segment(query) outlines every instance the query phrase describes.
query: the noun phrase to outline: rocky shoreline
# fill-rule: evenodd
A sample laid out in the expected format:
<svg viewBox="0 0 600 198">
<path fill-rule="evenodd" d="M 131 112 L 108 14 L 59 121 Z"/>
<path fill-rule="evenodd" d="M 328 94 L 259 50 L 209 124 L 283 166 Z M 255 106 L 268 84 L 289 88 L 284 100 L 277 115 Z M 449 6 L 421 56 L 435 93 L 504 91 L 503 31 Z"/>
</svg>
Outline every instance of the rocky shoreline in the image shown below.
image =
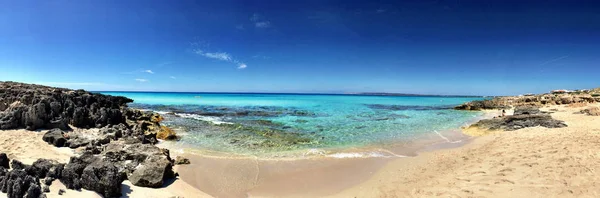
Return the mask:
<svg viewBox="0 0 600 198">
<path fill-rule="evenodd" d="M 554 105 L 584 106 L 589 103 L 595 103 L 600 102 L 600 88 L 594 90 L 564 93 L 555 93 L 521 96 L 499 97 L 495 97 L 491 99 L 477 101 L 473 101 L 454 107 L 457 110 L 472 110 L 476 111 L 485 110 L 500 110 L 504 111 L 510 109 L 514 109 L 513 115 L 500 116 L 489 119 L 482 119 L 466 128 L 467 129 L 474 129 L 488 131 L 511 131 L 531 127 L 539 126 L 549 128 L 557 128 L 568 127 L 563 121 L 553 119 L 550 112 L 544 112 L 539 110 L 540 107 Z M 593 108 L 580 111 L 582 114 L 593 115 L 598 115 L 598 108 Z"/>
<path fill-rule="evenodd" d="M 23 128 L 28 130 L 51 129 L 44 134 L 43 140 L 57 147 L 68 147 L 74 150 L 78 155 L 71 158 L 65 165 L 52 160 L 39 159 L 29 166 L 16 160 L 11 160 L 0 151 L 0 190 L 10 198 L 17 197 L 44 197 L 53 181 L 58 179 L 69 189 L 85 189 L 94 191 L 105 197 L 121 197 L 121 183 L 126 179 L 136 186 L 156 188 L 163 186 L 165 181 L 176 177 L 173 167 L 177 162 L 170 157 L 169 150 L 156 147 L 157 139 L 177 139 L 176 134 L 167 127 L 161 125 L 162 118 L 159 114 L 130 109 L 126 104 L 134 101 L 128 98 L 110 96 L 83 91 L 12 82 L 0 82 L 0 129 L 18 129 Z M 179 163 L 187 163 L 185 159 L 179 159 Z"/>
</svg>

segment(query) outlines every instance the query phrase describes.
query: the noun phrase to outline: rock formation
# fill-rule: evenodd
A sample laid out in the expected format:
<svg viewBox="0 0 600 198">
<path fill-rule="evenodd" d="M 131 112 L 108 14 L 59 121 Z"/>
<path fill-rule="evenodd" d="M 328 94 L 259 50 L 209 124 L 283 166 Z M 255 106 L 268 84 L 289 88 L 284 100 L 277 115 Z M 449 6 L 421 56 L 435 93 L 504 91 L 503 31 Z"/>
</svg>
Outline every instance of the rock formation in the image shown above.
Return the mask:
<svg viewBox="0 0 600 198">
<path fill-rule="evenodd" d="M 455 109 L 460 110 L 474 110 L 497 109 L 508 109 L 512 107 L 521 106 L 533 106 L 540 107 L 546 105 L 559 105 L 579 103 L 591 103 L 600 102 L 600 95 L 593 91 L 589 93 L 579 92 L 559 94 L 545 94 L 522 96 L 515 96 L 495 97 L 491 99 L 482 100 L 478 101 L 472 101 L 455 107 Z"/>
<path fill-rule="evenodd" d="M 537 107 L 517 107 L 514 114 L 508 116 L 497 118 L 489 119 L 485 119 L 481 120 L 476 123 L 471 125 L 469 128 L 473 127 L 484 130 L 502 130 L 509 131 L 521 129 L 523 128 L 540 126 L 548 128 L 559 128 L 568 126 L 562 121 L 553 119 L 549 113 L 540 111 Z"/>
<path fill-rule="evenodd" d="M 171 179 L 176 176 L 172 168 L 174 162 L 170 157 L 169 150 L 156 147 L 157 137 L 163 139 L 176 139 L 176 135 L 169 127 L 159 125 L 163 119 L 159 114 L 130 109 L 125 105 L 133 100 L 127 98 L 110 96 L 78 90 L 73 90 L 13 82 L 0 82 L 0 129 L 9 129 L 24 128 L 28 130 L 49 129 L 43 136 L 42 140 L 57 147 L 80 148 L 81 155 L 72 157 L 66 165 L 51 160 L 39 159 L 31 165 L 26 165 L 16 160 L 10 161 L 5 154 L 0 153 L 0 190 L 10 197 L 46 197 L 43 193 L 49 191 L 48 186 L 57 178 L 70 189 L 85 189 L 95 191 L 105 197 L 119 197 L 123 180 L 129 179 L 134 185 L 146 187 L 161 187 L 166 179 Z"/>
</svg>

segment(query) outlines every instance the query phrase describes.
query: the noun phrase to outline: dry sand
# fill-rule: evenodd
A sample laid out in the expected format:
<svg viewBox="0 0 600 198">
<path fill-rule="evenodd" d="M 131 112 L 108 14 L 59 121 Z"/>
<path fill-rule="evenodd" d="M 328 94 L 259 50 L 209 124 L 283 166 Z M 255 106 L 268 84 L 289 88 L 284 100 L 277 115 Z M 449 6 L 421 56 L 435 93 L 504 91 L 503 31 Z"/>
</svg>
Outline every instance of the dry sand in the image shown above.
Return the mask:
<svg viewBox="0 0 600 198">
<path fill-rule="evenodd" d="M 556 119 L 565 121 L 568 127 L 552 129 L 537 127 L 508 132 L 498 132 L 477 138 L 471 143 L 461 148 L 422 153 L 416 157 L 396 160 L 388 164 L 365 182 L 330 197 L 600 197 L 600 175 L 596 173 L 600 170 L 600 117 L 573 113 L 586 107 L 553 106 L 542 110 L 556 109 L 552 116 Z"/>
</svg>

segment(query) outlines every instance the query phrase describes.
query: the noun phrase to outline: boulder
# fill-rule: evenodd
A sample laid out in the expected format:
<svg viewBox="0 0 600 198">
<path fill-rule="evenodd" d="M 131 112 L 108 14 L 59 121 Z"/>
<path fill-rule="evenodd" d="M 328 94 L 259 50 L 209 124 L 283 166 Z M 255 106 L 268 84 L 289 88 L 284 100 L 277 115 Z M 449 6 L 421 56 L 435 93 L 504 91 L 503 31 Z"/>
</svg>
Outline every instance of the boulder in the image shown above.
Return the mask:
<svg viewBox="0 0 600 198">
<path fill-rule="evenodd" d="M 586 115 L 593 116 L 600 116 L 600 108 L 596 107 L 591 107 L 580 111 L 580 113 L 582 113 Z"/>
<path fill-rule="evenodd" d="M 14 160 L 14 158 L 11 162 L 11 168 L 14 169 L 23 170 L 27 168 L 28 166 L 17 160 Z"/>
<path fill-rule="evenodd" d="M 81 176 L 85 168 L 90 164 L 96 161 L 100 160 L 100 158 L 96 157 L 90 153 L 85 153 L 78 157 L 71 157 L 69 163 L 66 164 L 61 174 L 60 180 L 67 188 L 72 189 L 79 189 L 82 187 L 81 180 Z"/>
<path fill-rule="evenodd" d="M 0 189 L 3 193 L 7 193 L 7 197 L 10 198 L 34 197 L 35 198 L 42 196 L 39 180 L 33 176 L 29 175 L 23 170 L 13 169 L 4 176 L 0 177 Z"/>
<path fill-rule="evenodd" d="M 9 165 L 10 160 L 9 159 L 5 153 L 0 153 L 0 167 L 2 167 L 8 169 L 10 168 Z"/>
<path fill-rule="evenodd" d="M 45 133 L 43 137 L 42 136 L 43 141 L 47 142 L 57 147 L 63 147 L 67 141 L 67 140 L 64 135 L 65 133 L 63 130 L 59 129 L 52 129 Z"/>
<path fill-rule="evenodd" d="M 162 187 L 165 179 L 173 178 L 174 174 L 172 171 L 172 167 L 171 162 L 163 158 L 160 158 L 155 156 L 151 156 L 142 163 L 129 177 L 129 181 L 134 185 L 144 187 L 148 187 L 157 188 Z"/>
<path fill-rule="evenodd" d="M 31 175 L 40 178 L 46 178 L 44 177 L 53 178 L 59 178 L 61 175 L 64 168 L 64 164 L 59 163 L 53 160 L 42 159 L 38 159 L 30 166 L 26 168 L 26 172 Z"/>
<path fill-rule="evenodd" d="M 105 197 L 121 197 L 121 184 L 125 178 L 123 176 L 116 167 L 107 161 L 98 160 L 86 166 L 83 171 L 81 177 L 81 184 L 83 188 L 94 191 L 99 193 Z"/>
<path fill-rule="evenodd" d="M 177 138 L 176 134 L 173 130 L 168 127 L 164 126 L 161 126 L 161 128 L 156 135 L 157 140 L 158 139 L 167 140 L 172 140 Z"/>
<path fill-rule="evenodd" d="M 190 163 L 189 159 L 179 156 L 178 155 L 175 159 L 174 163 L 178 165 L 185 164 L 190 164 Z"/>
</svg>

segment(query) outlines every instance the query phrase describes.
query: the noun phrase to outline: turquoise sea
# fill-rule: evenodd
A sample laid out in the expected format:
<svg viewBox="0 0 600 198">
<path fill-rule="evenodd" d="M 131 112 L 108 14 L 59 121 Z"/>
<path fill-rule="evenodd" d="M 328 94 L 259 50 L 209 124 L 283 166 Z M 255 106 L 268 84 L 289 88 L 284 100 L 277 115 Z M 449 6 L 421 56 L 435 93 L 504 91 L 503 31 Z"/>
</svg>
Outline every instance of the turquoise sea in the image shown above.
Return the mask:
<svg viewBox="0 0 600 198">
<path fill-rule="evenodd" d="M 374 147 L 402 142 L 410 142 L 448 130 L 457 129 L 481 114 L 473 112 L 452 110 L 453 106 L 469 101 L 483 99 L 478 97 L 436 97 L 414 96 L 377 96 L 355 95 L 297 94 L 224 93 L 174 93 L 152 92 L 100 92 L 104 94 L 129 97 L 135 101 L 129 107 L 160 112 L 165 118 L 164 124 L 174 129 L 183 137 L 176 143 L 178 147 L 218 152 L 246 155 L 277 155 L 283 153 L 325 152 L 331 150 L 362 147 Z"/>
</svg>

